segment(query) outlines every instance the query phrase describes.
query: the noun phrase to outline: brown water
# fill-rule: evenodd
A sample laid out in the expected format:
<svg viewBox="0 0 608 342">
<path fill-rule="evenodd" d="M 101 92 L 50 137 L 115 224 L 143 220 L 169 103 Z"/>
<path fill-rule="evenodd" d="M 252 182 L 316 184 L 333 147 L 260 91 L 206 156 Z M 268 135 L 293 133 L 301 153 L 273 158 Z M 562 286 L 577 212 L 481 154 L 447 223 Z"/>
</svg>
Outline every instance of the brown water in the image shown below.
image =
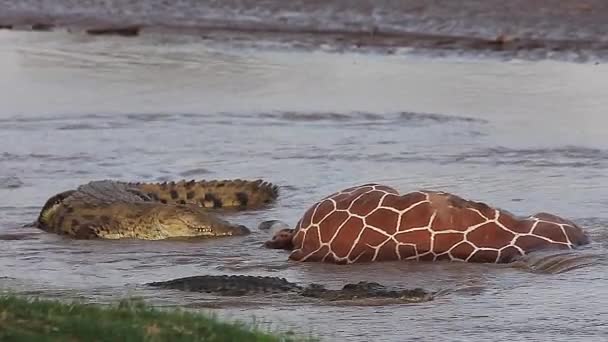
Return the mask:
<svg viewBox="0 0 608 342">
<path fill-rule="evenodd" d="M 606 133 L 608 100 L 608 66 L 548 61 L 527 62 L 453 57 L 343 53 L 275 47 L 244 46 L 218 42 L 210 43 L 189 37 L 147 35 L 137 38 L 98 38 L 66 33 L 24 33 L 0 31 L 0 286 L 14 291 L 108 303 L 126 295 L 139 295 L 158 305 L 185 305 L 192 308 L 211 307 L 223 316 L 257 323 L 338 341 L 474 340 L 599 341 L 608 339 L 608 267 L 602 263 L 558 274 L 542 274 L 504 267 L 450 263 L 389 263 L 347 266 L 289 263 L 285 252 L 260 248 L 268 233 L 256 231 L 250 236 L 200 242 L 74 241 L 21 226 L 34 220 L 42 204 L 51 195 L 97 178 L 148 181 L 182 179 L 263 178 L 282 186 L 278 205 L 266 210 L 229 216 L 230 220 L 255 228 L 261 220 L 280 219 L 294 224 L 312 203 L 333 191 L 362 182 L 382 182 L 404 191 L 426 188 L 450 191 L 522 214 L 547 211 L 573 219 L 587 230 L 594 242 L 581 253 L 606 255 L 608 244 L 608 140 Z M 143 283 L 199 274 L 238 274 L 281 276 L 298 283 L 318 282 L 333 287 L 365 279 L 402 287 L 423 287 L 430 290 L 459 289 L 428 303 L 409 305 L 337 306 L 280 298 L 220 299 L 198 294 L 144 288 Z"/>
</svg>

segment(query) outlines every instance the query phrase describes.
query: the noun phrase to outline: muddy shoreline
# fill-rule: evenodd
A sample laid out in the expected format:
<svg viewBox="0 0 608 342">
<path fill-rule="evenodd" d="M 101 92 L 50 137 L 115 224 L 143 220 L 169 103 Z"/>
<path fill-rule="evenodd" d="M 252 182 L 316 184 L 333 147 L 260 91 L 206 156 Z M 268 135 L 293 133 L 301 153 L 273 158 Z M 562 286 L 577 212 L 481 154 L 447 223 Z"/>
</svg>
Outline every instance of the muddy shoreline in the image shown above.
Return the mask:
<svg viewBox="0 0 608 342">
<path fill-rule="evenodd" d="M 435 50 L 452 52 L 495 53 L 510 57 L 539 59 L 559 57 L 582 61 L 605 59 L 608 53 L 608 6 L 606 2 L 593 0 L 580 2 L 562 0 L 544 1 L 511 1 L 505 4 L 497 0 L 459 2 L 458 6 L 448 1 L 352 1 L 351 8 L 343 0 L 333 0 L 325 4 L 321 3 L 296 1 L 292 3 L 243 1 L 214 2 L 185 0 L 172 5 L 159 1 L 134 1 L 116 3 L 93 0 L 86 3 L 68 0 L 56 2 L 28 0 L 17 4 L 0 0 L 0 29 L 45 31 L 58 30 L 97 35 L 115 35 L 131 37 L 150 33 L 189 35 L 207 40 L 249 42 L 261 41 L 288 44 L 290 48 L 313 49 L 323 47 L 341 51 L 350 50 L 369 50 L 391 54 L 403 49 Z"/>
</svg>

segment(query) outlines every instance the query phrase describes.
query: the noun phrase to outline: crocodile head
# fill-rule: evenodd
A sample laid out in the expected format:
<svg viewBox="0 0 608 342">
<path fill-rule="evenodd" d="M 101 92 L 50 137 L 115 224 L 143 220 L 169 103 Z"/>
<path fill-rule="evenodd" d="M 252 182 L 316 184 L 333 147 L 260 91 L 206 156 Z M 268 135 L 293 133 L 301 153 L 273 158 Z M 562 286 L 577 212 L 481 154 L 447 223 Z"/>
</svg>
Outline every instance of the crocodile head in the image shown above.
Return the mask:
<svg viewBox="0 0 608 342">
<path fill-rule="evenodd" d="M 188 205 L 164 205 L 155 207 L 154 214 L 157 228 L 167 236 L 172 237 L 210 237 L 229 236 L 246 235 L 250 233 L 249 229 L 242 225 L 232 224 L 199 207 Z"/>
<path fill-rule="evenodd" d="M 66 191 L 53 196 L 44 205 L 34 225 L 41 229 L 82 239 L 100 238 L 105 239 L 116 239 L 133 238 L 147 240 L 160 240 L 164 239 L 231 236 L 249 234 L 250 230 L 244 226 L 231 223 L 215 215 L 215 213 L 194 203 L 167 203 L 167 199 L 159 200 L 129 184 L 110 181 L 95 181 L 79 187 L 75 190 Z"/>
<path fill-rule="evenodd" d="M 47 200 L 42 209 L 34 225 L 44 229 L 47 226 L 63 203 L 63 201 L 75 192 L 74 190 L 68 190 L 53 196 Z"/>
</svg>

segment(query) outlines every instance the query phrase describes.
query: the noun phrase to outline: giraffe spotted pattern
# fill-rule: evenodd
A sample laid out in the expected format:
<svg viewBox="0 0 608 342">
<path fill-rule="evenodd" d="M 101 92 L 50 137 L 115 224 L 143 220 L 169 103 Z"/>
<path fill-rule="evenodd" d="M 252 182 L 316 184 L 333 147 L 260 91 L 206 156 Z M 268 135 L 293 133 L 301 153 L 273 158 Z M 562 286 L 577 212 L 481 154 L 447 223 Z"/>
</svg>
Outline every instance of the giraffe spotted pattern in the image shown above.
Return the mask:
<svg viewBox="0 0 608 342">
<path fill-rule="evenodd" d="M 290 259 L 298 261 L 308 261 L 344 263 L 397 260 L 450 260 L 454 261 L 504 263 L 535 250 L 546 249 L 570 249 L 589 242 L 582 229 L 572 222 L 547 213 L 540 213 L 524 218 L 517 217 L 507 211 L 490 207 L 483 203 L 466 200 L 450 193 L 435 191 L 418 191 L 401 195 L 393 188 L 378 184 L 365 184 L 338 192 L 324 198 L 307 210 L 296 226 L 292 238 Z"/>
</svg>

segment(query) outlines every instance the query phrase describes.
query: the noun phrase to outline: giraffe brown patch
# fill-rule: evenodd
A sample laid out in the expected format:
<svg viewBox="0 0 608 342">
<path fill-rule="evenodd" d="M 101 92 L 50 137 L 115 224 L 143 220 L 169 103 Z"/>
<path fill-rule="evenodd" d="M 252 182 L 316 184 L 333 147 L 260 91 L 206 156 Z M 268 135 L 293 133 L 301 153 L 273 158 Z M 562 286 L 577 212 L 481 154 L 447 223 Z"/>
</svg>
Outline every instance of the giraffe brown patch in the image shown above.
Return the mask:
<svg viewBox="0 0 608 342">
<path fill-rule="evenodd" d="M 168 201 L 165 199 L 160 199 L 160 202 L 164 204 L 167 204 Z"/>
<path fill-rule="evenodd" d="M 513 261 L 518 257 L 522 255 L 521 253 L 516 247 L 512 246 L 508 246 L 508 247 L 501 249 L 499 254 L 499 258 L 498 262 L 503 263 L 508 263 Z"/>
<path fill-rule="evenodd" d="M 289 254 L 288 259 L 296 261 L 302 261 L 302 260 L 306 255 L 299 249 L 295 249 Z"/>
<path fill-rule="evenodd" d="M 536 222 L 534 219 L 530 218 L 525 218 L 527 219 L 520 220 L 518 223 L 512 230 L 519 233 L 524 234 L 531 234 Z"/>
<path fill-rule="evenodd" d="M 524 235 L 526 236 L 521 236 L 516 239 L 515 244 L 516 245 L 526 252 L 530 252 L 536 250 L 542 249 L 551 246 L 559 246 L 541 238 L 529 235 Z"/>
<path fill-rule="evenodd" d="M 414 246 L 410 245 L 403 245 L 401 243 L 398 247 L 400 257 L 402 258 L 400 259 L 404 259 L 415 256 L 417 253 L 416 254 L 416 249 Z"/>
<path fill-rule="evenodd" d="M 376 257 L 375 261 L 386 261 L 397 260 L 399 259 L 397 254 L 396 253 L 396 243 L 392 239 L 387 242 L 381 247 L 380 248 Z"/>
<path fill-rule="evenodd" d="M 545 237 L 557 242 L 568 243 L 567 238 L 561 228 L 561 227 L 554 223 L 542 222 L 538 222 L 532 233 L 536 235 Z"/>
<path fill-rule="evenodd" d="M 348 259 L 337 259 L 330 253 L 323 259 L 328 259 L 332 262 L 339 265 L 344 265 L 348 263 Z"/>
<path fill-rule="evenodd" d="M 305 228 L 311 225 L 312 223 L 312 216 L 315 209 L 319 204 L 315 204 L 315 205 L 307 210 L 300 221 L 300 223 L 299 227 L 304 228 Z"/>
<path fill-rule="evenodd" d="M 357 243 L 357 245 L 353 249 L 348 256 L 348 260 L 353 260 L 357 259 L 357 262 L 363 262 L 372 261 L 376 252 L 376 250 L 371 247 L 366 245 L 363 243 Z"/>
<path fill-rule="evenodd" d="M 443 254 L 435 255 L 437 256 L 433 259 L 436 261 L 450 261 L 452 260 L 451 256 L 447 253 L 441 253 Z"/>
<path fill-rule="evenodd" d="M 312 226 L 306 230 L 306 234 L 302 236 L 302 240 L 300 244 L 295 244 L 295 246 L 300 246 L 299 250 L 300 249 L 305 253 L 309 253 L 315 250 L 320 247 L 321 243 L 319 239 L 319 230 L 317 226 Z"/>
<path fill-rule="evenodd" d="M 249 196 L 247 193 L 243 192 L 238 192 L 235 194 L 237 201 L 238 201 L 240 206 L 246 207 L 248 204 L 249 200 Z"/>
<path fill-rule="evenodd" d="M 565 224 L 564 229 L 569 240 L 572 244 L 577 245 L 581 245 L 589 243 L 589 238 L 581 228 L 577 226 L 570 226 L 566 225 Z"/>
<path fill-rule="evenodd" d="M 354 201 L 350 209 L 351 213 L 356 215 L 365 216 L 378 207 L 381 199 L 385 192 L 377 191 L 373 191 L 363 195 Z"/>
<path fill-rule="evenodd" d="M 347 256 L 353 245 L 358 242 L 356 240 L 364 224 L 362 219 L 355 217 L 349 217 L 346 221 L 341 229 L 337 233 L 334 239 L 331 244 L 331 249 L 337 256 L 342 258 Z M 362 236 L 359 241 L 364 241 Z"/>
<path fill-rule="evenodd" d="M 573 225 L 574 223 L 570 221 L 555 215 L 548 213 L 544 212 L 540 212 L 533 215 L 533 217 L 535 217 L 541 220 L 545 221 L 554 222 L 560 224 L 566 224 Z"/>
<path fill-rule="evenodd" d="M 170 195 L 172 199 L 176 199 L 179 198 L 179 193 L 174 189 L 170 191 Z"/>
<path fill-rule="evenodd" d="M 449 194 L 449 203 L 453 206 L 458 208 L 467 209 L 467 208 L 477 210 L 480 214 L 489 219 L 494 219 L 496 215 L 496 211 L 497 210 L 482 202 L 478 202 L 467 200 L 452 194 Z"/>
<path fill-rule="evenodd" d="M 467 200 L 461 197 L 454 194 L 446 193 L 445 194 L 446 199 L 451 206 L 458 208 L 473 208 L 480 211 L 486 215 L 486 216 L 493 215 L 494 209 L 482 202 L 478 202 L 470 200 Z"/>
<path fill-rule="evenodd" d="M 496 262 L 498 255 L 498 251 L 492 250 L 478 250 L 472 255 L 468 261 L 473 262 L 492 263 Z"/>
<path fill-rule="evenodd" d="M 398 191 L 392 188 L 392 187 L 381 185 L 376 185 L 375 188 L 377 190 L 383 191 L 387 193 L 398 195 Z"/>
<path fill-rule="evenodd" d="M 372 248 L 365 246 L 363 249 L 359 249 L 357 246 L 355 251 L 354 249 L 353 251 L 349 257 L 349 260 L 354 261 L 355 259 L 357 263 L 359 263 L 372 262 L 375 252 Z"/>
<path fill-rule="evenodd" d="M 182 200 L 178 200 L 177 203 L 183 205 L 185 205 L 187 203 L 186 200 L 180 199 Z"/>
<path fill-rule="evenodd" d="M 466 239 L 474 245 L 480 248 L 494 248 L 499 249 L 509 244 L 515 236 L 514 234 L 501 228 L 496 223 L 490 222 L 473 230 L 466 235 Z"/>
<path fill-rule="evenodd" d="M 434 241 L 433 250 L 435 254 L 446 252 L 458 243 L 462 242 L 464 238 L 464 234 L 460 233 L 447 233 L 443 234 L 434 234 Z"/>
<path fill-rule="evenodd" d="M 369 191 L 373 190 L 373 186 L 376 184 L 371 183 L 358 186 L 351 187 L 343 190 L 341 192 L 345 193 L 349 193 L 355 196 L 357 196 L 368 191 Z"/>
<path fill-rule="evenodd" d="M 479 215 L 473 211 L 465 209 L 459 208 L 450 208 L 448 211 L 443 213 L 443 215 L 439 215 L 436 219 L 439 223 L 437 225 L 433 224 L 433 229 L 437 231 L 452 229 L 451 230 L 465 231 L 470 227 L 484 222 L 485 220 Z"/>
<path fill-rule="evenodd" d="M 455 246 L 451 249 L 450 254 L 453 258 L 456 258 L 464 260 L 470 256 L 475 250 L 475 248 L 469 243 L 465 241 L 463 241 Z"/>
<path fill-rule="evenodd" d="M 312 219 L 312 223 L 315 224 L 319 224 L 321 220 L 327 216 L 333 211 L 334 211 L 334 206 L 333 202 L 329 200 L 326 200 L 322 202 L 321 203 L 317 208 Z"/>
<path fill-rule="evenodd" d="M 305 260 L 310 261 L 320 261 L 327 255 L 329 251 L 329 247 L 326 245 L 324 245 L 317 251 L 309 255 L 307 259 Z"/>
<path fill-rule="evenodd" d="M 186 198 L 189 200 L 194 198 L 196 193 L 194 192 L 196 191 L 188 191 L 186 194 Z"/>
<path fill-rule="evenodd" d="M 395 235 L 395 239 L 401 243 L 405 243 L 412 244 L 416 245 L 419 253 L 423 253 L 430 250 L 431 232 L 425 229 L 426 230 L 419 230 L 407 232 L 400 232 Z"/>
<path fill-rule="evenodd" d="M 448 208 L 444 208 L 440 209 L 434 208 L 435 212 L 435 217 L 431 224 L 431 229 L 434 231 L 438 231 L 451 230 L 452 226 L 452 222 L 453 216 L 451 212 Z"/>
<path fill-rule="evenodd" d="M 382 206 L 393 208 L 400 211 L 404 210 L 408 208 L 417 203 L 421 202 L 426 201 L 426 195 L 422 193 L 416 192 L 405 194 L 401 196 L 390 194 L 386 196 L 382 202 Z"/>
<path fill-rule="evenodd" d="M 293 249 L 300 249 L 302 248 L 305 236 L 305 230 L 299 229 L 301 228 L 296 227 L 296 230 L 293 236 L 292 241 L 293 245 Z"/>
<path fill-rule="evenodd" d="M 510 230 L 516 233 L 530 233 L 532 223 L 526 224 L 527 221 L 523 221 L 519 220 L 509 213 L 504 211 L 500 211 L 500 214 L 497 221 Z"/>
<path fill-rule="evenodd" d="M 478 223 L 482 223 L 484 220 L 474 213 L 469 211 L 458 208 L 444 206 L 439 208 L 432 203 L 431 204 L 434 208 L 436 214 L 431 226 L 433 231 L 442 231 L 451 230 L 464 231 L 469 227 Z"/>
<path fill-rule="evenodd" d="M 349 216 L 347 212 L 341 211 L 337 211 L 332 213 L 327 217 L 323 221 L 320 225 L 320 230 L 323 243 L 329 242 L 336 232 L 339 226 L 346 222 Z"/>
<path fill-rule="evenodd" d="M 422 261 L 434 261 L 435 259 L 435 255 L 433 253 L 429 252 L 428 253 L 421 255 L 420 254 L 419 260 Z"/>
<path fill-rule="evenodd" d="M 346 210 L 350 206 L 352 202 L 355 197 L 349 194 L 340 194 L 335 196 L 329 197 L 332 198 L 336 203 L 336 209 L 339 210 Z"/>
<path fill-rule="evenodd" d="M 399 216 L 400 215 L 395 212 L 387 209 L 381 208 L 377 209 L 368 215 L 365 219 L 366 224 L 377 228 L 385 231 L 390 234 L 394 234 L 397 230 L 397 227 Z"/>
<path fill-rule="evenodd" d="M 372 247 L 376 247 L 383 243 L 390 238 L 388 235 L 381 232 L 368 227 L 366 227 L 363 233 L 360 238 L 359 243 L 363 243 Z"/>
<path fill-rule="evenodd" d="M 401 215 L 401 220 L 400 224 L 399 231 L 402 231 L 414 228 L 426 227 L 429 223 L 430 219 L 432 215 L 432 210 L 429 203 L 423 203 L 416 206 Z"/>
<path fill-rule="evenodd" d="M 451 207 L 462 208 L 462 205 L 457 202 L 450 194 L 431 191 L 432 192 L 427 192 L 428 198 L 430 202 L 433 209 L 438 211 L 445 210 Z"/>
</svg>

